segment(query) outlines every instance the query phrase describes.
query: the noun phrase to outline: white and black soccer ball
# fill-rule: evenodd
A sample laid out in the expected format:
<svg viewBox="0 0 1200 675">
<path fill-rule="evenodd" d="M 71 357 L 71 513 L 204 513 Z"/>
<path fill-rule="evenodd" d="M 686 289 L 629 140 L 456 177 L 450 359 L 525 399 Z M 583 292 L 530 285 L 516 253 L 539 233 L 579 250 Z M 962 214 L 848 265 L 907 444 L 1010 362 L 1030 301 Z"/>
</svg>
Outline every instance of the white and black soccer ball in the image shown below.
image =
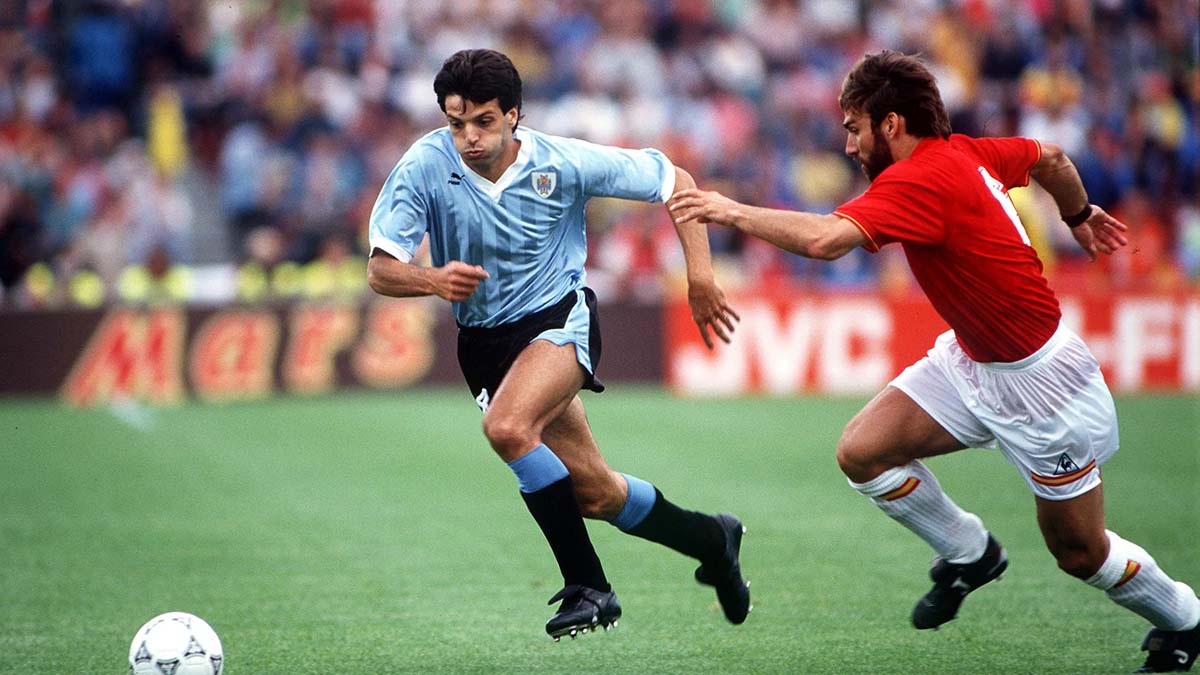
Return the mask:
<svg viewBox="0 0 1200 675">
<path fill-rule="evenodd" d="M 129 658 L 131 675 L 221 675 L 223 666 L 223 650 L 218 636 L 208 623 L 196 616 L 182 612 L 168 612 L 155 617 L 144 624 L 134 637 L 130 647 Z"/>
</svg>

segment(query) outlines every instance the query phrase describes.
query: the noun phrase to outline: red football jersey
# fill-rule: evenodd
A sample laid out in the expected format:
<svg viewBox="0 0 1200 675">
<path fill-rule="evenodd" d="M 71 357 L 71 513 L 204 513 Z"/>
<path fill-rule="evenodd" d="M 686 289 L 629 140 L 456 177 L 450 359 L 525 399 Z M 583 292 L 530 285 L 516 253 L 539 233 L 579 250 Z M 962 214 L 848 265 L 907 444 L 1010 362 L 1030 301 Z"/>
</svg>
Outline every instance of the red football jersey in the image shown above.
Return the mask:
<svg viewBox="0 0 1200 675">
<path fill-rule="evenodd" d="M 966 354 L 978 362 L 1013 362 L 1028 356 L 1041 347 L 1056 330 L 1061 316 L 1059 304 L 1042 273 L 1043 269 L 1006 191 L 1010 188 L 1028 185 L 1031 167 L 1041 158 L 1041 146 L 1029 138 L 974 138 L 956 133 L 947 140 L 935 138 L 922 140 L 910 157 L 885 168 L 864 194 L 839 207 L 834 213 L 853 222 L 869 239 L 864 247 L 875 253 L 887 243 L 900 242 L 914 275 L 936 310 L 949 324 Z"/>
</svg>

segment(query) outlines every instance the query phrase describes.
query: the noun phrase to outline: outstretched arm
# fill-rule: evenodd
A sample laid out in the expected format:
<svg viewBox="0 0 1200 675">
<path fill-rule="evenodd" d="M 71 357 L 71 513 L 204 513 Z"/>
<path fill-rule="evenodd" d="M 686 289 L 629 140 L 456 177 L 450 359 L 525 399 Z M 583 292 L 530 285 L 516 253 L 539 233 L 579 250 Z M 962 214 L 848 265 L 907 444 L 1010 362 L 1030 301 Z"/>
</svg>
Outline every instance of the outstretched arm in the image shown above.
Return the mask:
<svg viewBox="0 0 1200 675">
<path fill-rule="evenodd" d="M 372 290 L 379 294 L 394 297 L 409 297 L 435 295 L 451 302 L 461 302 L 472 295 L 481 281 L 490 277 L 482 267 L 458 261 L 452 261 L 441 267 L 425 267 L 402 262 L 386 252 L 376 249 L 368 263 L 368 283 Z"/>
<path fill-rule="evenodd" d="M 867 241 L 866 236 L 850 221 L 835 215 L 821 215 L 813 213 L 772 209 L 744 205 L 716 192 L 691 189 L 676 192 L 669 206 L 678 228 L 689 223 L 712 223 L 736 228 L 785 250 L 805 257 L 829 260 L 839 258 Z"/>
<path fill-rule="evenodd" d="M 1099 207 L 1089 203 L 1082 181 L 1073 163 L 1058 145 L 1041 141 L 1042 156 L 1032 168 L 1030 174 L 1033 179 L 1052 195 L 1064 220 L 1070 225 L 1073 237 L 1094 262 L 1098 253 L 1111 254 L 1129 242 L 1122 233 L 1128 229 L 1126 225 L 1112 217 Z M 1079 223 L 1074 223 L 1072 218 L 1084 218 Z"/>
<path fill-rule="evenodd" d="M 715 282 L 706 225 L 700 222 L 675 222 L 675 227 L 683 249 L 687 269 L 688 297 L 693 317 L 708 348 L 713 348 L 714 344 L 709 332 L 710 328 L 723 342 L 730 343 L 729 335 L 734 329 L 734 322 L 741 319 L 729 305 L 723 291 Z M 685 170 L 675 167 L 674 194 L 697 187 L 693 177 Z"/>
</svg>

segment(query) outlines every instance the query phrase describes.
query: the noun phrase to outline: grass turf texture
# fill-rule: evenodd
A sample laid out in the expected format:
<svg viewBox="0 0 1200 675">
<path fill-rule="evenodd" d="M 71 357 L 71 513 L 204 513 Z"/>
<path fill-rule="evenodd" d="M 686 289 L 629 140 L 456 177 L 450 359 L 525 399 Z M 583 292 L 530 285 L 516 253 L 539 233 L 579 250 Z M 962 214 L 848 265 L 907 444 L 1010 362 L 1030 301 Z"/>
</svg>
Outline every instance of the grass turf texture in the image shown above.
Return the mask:
<svg viewBox="0 0 1200 675">
<path fill-rule="evenodd" d="M 514 477 L 485 447 L 474 402 L 460 389 L 282 399 L 232 406 L 192 404 L 155 411 L 70 411 L 47 402 L 0 401 L 0 673 L 123 673 L 129 640 L 143 622 L 162 611 L 185 610 L 207 618 L 222 638 L 229 673 L 557 672 L 718 673 L 1124 673 L 1140 665 L 1145 622 L 1057 570 L 1035 527 L 1032 499 L 1017 473 L 998 453 L 975 450 L 929 461 L 950 494 L 981 517 L 1008 549 L 1012 566 L 1001 581 L 970 597 L 956 620 L 937 632 L 916 632 L 907 624 L 910 607 L 927 588 L 928 548 L 847 487 L 832 457 L 841 427 L 863 401 L 818 399 L 678 400 L 656 390 L 620 386 L 602 396 L 585 395 L 594 430 L 612 466 L 652 481 L 677 504 L 707 511 L 734 510 L 750 527 L 743 549 L 743 571 L 753 583 L 755 610 L 740 628 L 725 623 L 710 590 L 691 581 L 694 562 L 597 522 L 589 528 L 626 612 L 618 630 L 555 644 L 542 631 L 558 576 L 548 549 L 517 495 Z M 1162 396 L 1119 399 L 1124 447 L 1105 468 L 1109 527 L 1148 549 L 1172 576 L 1199 585 L 1200 399 Z"/>
</svg>

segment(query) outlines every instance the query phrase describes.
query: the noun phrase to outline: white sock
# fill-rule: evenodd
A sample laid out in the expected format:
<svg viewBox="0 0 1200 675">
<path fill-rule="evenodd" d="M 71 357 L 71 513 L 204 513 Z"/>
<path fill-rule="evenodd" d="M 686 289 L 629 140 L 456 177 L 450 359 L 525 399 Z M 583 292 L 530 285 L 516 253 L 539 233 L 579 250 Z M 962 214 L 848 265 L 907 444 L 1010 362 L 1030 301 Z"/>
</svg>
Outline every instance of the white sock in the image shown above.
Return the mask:
<svg viewBox="0 0 1200 675">
<path fill-rule="evenodd" d="M 1161 570 L 1154 559 L 1142 547 L 1123 539 L 1111 531 L 1106 531 L 1110 545 L 1109 555 L 1098 572 L 1085 582 L 1104 591 L 1111 600 L 1145 618 L 1159 629 L 1170 631 L 1190 630 L 1200 622 L 1200 600 L 1187 584 L 1174 581 Z"/>
<path fill-rule="evenodd" d="M 918 460 L 906 465 L 888 470 L 868 483 L 849 482 L 854 489 L 867 496 L 889 516 L 917 534 L 948 562 L 962 564 L 979 560 L 986 549 L 988 534 L 978 517 L 962 509 L 947 496 L 932 473 Z"/>
</svg>

